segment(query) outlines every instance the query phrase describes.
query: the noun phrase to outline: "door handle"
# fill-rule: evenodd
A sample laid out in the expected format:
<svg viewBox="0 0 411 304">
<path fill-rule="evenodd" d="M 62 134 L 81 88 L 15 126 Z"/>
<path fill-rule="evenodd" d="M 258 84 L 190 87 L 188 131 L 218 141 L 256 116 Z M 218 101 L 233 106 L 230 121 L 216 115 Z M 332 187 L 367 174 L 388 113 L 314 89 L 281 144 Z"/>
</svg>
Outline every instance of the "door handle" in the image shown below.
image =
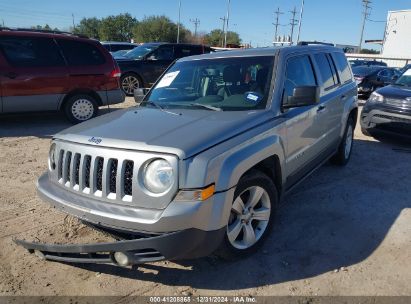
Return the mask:
<svg viewBox="0 0 411 304">
<path fill-rule="evenodd" d="M 15 79 L 18 75 L 17 74 L 13 72 L 9 72 L 9 73 L 4 74 L 4 76 L 11 79 Z"/>
<path fill-rule="evenodd" d="M 347 96 L 345 95 L 341 95 L 341 99 L 343 100 L 346 99 Z"/>
<path fill-rule="evenodd" d="M 317 109 L 317 113 L 323 112 L 325 110 L 326 106 L 324 105 L 320 105 Z"/>
</svg>

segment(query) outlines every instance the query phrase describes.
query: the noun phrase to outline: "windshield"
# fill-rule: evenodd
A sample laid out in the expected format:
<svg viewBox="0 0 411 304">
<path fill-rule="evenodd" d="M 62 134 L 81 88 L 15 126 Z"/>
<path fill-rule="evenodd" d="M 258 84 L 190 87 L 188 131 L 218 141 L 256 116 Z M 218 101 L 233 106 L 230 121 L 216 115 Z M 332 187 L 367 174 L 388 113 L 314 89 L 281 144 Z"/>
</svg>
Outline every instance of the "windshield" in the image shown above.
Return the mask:
<svg viewBox="0 0 411 304">
<path fill-rule="evenodd" d="M 157 48 L 158 48 L 159 45 L 153 45 L 147 44 L 149 45 L 143 45 L 139 46 L 124 54 L 123 57 L 129 59 L 141 59 L 146 55 Z"/>
<path fill-rule="evenodd" d="M 395 83 L 396 85 L 405 86 L 411 87 L 411 69 L 408 69 Z"/>
<path fill-rule="evenodd" d="M 254 57 L 232 58 L 207 59 L 178 62 L 172 66 L 156 85 L 142 105 L 147 106 L 154 103 L 164 108 L 173 108 L 177 107 L 188 108 L 193 108 L 214 111 L 235 111 L 259 109 L 263 109 L 266 107 L 271 80 L 274 58 L 273 56 L 258 56 Z"/>
</svg>

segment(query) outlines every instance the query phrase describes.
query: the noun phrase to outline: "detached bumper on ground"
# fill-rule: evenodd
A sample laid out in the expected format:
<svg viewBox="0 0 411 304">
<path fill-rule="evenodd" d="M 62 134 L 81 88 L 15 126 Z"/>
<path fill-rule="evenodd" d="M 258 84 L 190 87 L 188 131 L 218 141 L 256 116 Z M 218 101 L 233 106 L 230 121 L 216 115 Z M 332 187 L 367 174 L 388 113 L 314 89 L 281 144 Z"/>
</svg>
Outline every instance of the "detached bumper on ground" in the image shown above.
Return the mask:
<svg viewBox="0 0 411 304">
<path fill-rule="evenodd" d="M 112 264 L 122 266 L 126 266 L 163 260 L 173 260 L 195 258 L 209 255 L 218 247 L 224 234 L 224 229 L 208 232 L 195 229 L 190 229 L 181 231 L 165 234 L 159 236 L 119 241 L 108 243 L 59 245 L 53 244 L 45 244 L 20 240 L 15 240 L 16 244 L 20 245 L 27 249 L 30 253 L 34 253 L 38 256 L 43 259 L 54 261 L 72 263 L 89 263 Z"/>
</svg>

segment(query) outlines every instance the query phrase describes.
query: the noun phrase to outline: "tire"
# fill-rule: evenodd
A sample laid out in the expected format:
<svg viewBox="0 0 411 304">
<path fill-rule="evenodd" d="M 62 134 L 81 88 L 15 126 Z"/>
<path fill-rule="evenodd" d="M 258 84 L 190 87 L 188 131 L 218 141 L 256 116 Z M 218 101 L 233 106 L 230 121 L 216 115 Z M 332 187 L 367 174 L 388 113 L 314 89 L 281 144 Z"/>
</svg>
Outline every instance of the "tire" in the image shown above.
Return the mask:
<svg viewBox="0 0 411 304">
<path fill-rule="evenodd" d="M 216 252 L 217 256 L 228 260 L 245 257 L 253 253 L 261 247 L 272 228 L 278 203 L 278 193 L 275 185 L 266 175 L 257 170 L 253 170 L 248 174 L 240 179 L 235 191 L 234 198 L 230 215 L 226 228 L 226 232 L 223 240 Z M 253 204 L 252 197 L 257 198 L 260 197 L 256 204 Z M 258 212 L 263 220 L 254 219 Z M 247 207 L 250 207 L 254 205 L 249 212 Z"/>
<path fill-rule="evenodd" d="M 343 138 L 341 142 L 337 152 L 333 157 L 332 159 L 331 159 L 333 163 L 340 166 L 344 166 L 348 163 L 351 156 L 353 144 L 354 142 L 354 121 L 352 117 L 353 116 L 350 116 L 347 122 L 347 123 Z"/>
<path fill-rule="evenodd" d="M 85 94 L 80 94 L 70 97 L 64 105 L 63 110 L 68 120 L 73 123 L 78 123 L 86 121 L 96 116 L 98 112 L 98 106 L 96 100 L 92 96 Z"/>
<path fill-rule="evenodd" d="M 143 83 L 141 79 L 137 74 L 131 73 L 127 73 L 123 75 L 122 75 L 120 79 L 121 88 L 126 95 L 127 96 L 134 96 L 134 91 L 135 89 L 143 87 Z"/>
</svg>

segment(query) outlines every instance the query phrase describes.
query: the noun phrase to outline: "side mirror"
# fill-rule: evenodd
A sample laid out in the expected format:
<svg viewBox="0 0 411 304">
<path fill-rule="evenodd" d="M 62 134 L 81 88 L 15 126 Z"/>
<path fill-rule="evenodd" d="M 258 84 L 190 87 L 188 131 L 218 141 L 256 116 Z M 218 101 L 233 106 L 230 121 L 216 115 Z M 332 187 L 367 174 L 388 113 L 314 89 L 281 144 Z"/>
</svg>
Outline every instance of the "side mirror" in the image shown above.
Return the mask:
<svg viewBox="0 0 411 304">
<path fill-rule="evenodd" d="M 301 86 L 299 87 L 294 88 L 293 95 L 291 96 L 285 96 L 286 98 L 284 103 L 283 104 L 283 108 L 286 109 L 297 107 L 300 107 L 314 105 L 320 102 L 320 87 L 318 86 Z"/>
<path fill-rule="evenodd" d="M 399 77 L 398 75 L 394 75 L 391 79 L 394 83 L 396 81 L 400 78 Z"/>
<path fill-rule="evenodd" d="M 149 90 L 148 88 L 138 88 L 134 90 L 134 98 L 136 103 L 141 103 L 143 101 Z"/>
</svg>

